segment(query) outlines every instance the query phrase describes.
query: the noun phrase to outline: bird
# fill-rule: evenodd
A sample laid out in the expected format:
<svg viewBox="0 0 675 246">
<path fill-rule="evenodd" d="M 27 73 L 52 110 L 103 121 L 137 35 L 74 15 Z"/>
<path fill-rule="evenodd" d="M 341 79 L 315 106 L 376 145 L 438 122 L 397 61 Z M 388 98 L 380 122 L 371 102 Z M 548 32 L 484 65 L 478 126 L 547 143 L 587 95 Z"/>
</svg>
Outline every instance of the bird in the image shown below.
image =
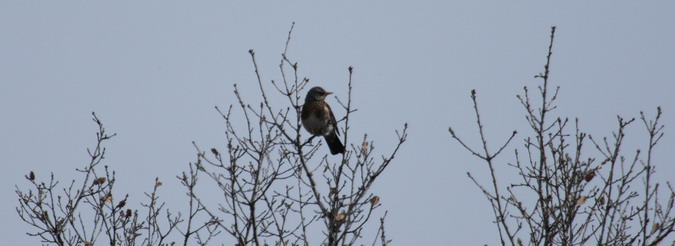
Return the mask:
<svg viewBox="0 0 675 246">
<path fill-rule="evenodd" d="M 337 126 L 337 122 L 333 113 L 329 105 L 325 101 L 326 96 L 332 94 L 332 92 L 327 92 L 321 87 L 317 86 L 310 89 L 305 97 L 305 101 L 302 107 L 301 116 L 302 125 L 308 132 L 314 136 L 323 136 L 329 148 L 332 155 L 336 155 L 345 152 L 345 147 L 339 139 L 339 132 Z"/>
</svg>

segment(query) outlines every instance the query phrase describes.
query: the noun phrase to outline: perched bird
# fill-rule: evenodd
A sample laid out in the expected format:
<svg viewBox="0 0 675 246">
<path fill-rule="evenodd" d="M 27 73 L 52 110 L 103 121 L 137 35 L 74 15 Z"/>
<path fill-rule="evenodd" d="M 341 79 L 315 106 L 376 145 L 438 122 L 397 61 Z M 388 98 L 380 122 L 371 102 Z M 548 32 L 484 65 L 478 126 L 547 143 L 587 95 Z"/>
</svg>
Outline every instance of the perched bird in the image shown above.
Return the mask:
<svg viewBox="0 0 675 246">
<path fill-rule="evenodd" d="M 333 113 L 329 105 L 325 101 L 326 96 L 333 93 L 331 92 L 326 92 L 322 87 L 313 87 L 308 92 L 305 99 L 305 102 L 302 108 L 301 117 L 302 123 L 305 129 L 314 136 L 323 136 L 332 154 L 334 155 L 345 152 L 345 148 L 339 139 L 338 135 L 337 122 Z"/>
</svg>

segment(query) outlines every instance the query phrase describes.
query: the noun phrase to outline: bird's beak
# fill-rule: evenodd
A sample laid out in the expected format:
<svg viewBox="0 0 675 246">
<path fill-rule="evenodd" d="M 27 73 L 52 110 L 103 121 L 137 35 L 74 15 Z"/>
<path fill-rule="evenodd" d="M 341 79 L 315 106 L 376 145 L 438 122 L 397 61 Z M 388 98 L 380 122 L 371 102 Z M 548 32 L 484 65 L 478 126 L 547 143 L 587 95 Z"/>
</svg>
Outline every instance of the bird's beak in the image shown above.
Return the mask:
<svg viewBox="0 0 675 246">
<path fill-rule="evenodd" d="M 325 92 L 324 96 L 325 95 L 329 95 L 334 93 L 332 92 Z"/>
</svg>

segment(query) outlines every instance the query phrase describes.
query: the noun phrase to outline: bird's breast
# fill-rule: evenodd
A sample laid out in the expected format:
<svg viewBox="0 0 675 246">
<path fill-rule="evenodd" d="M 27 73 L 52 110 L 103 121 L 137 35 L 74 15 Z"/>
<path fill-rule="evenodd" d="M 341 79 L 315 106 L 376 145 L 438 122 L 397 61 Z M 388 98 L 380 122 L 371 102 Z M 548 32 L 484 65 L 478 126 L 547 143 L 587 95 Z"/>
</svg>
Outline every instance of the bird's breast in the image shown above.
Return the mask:
<svg viewBox="0 0 675 246">
<path fill-rule="evenodd" d="M 301 117 L 303 126 L 307 131 L 314 135 L 326 135 L 332 133 L 334 126 L 330 122 L 330 109 L 325 102 L 321 101 L 315 101 L 313 102 L 308 102 L 303 105 L 302 113 Z"/>
<path fill-rule="evenodd" d="M 333 131 L 333 127 L 330 123 L 329 125 L 327 120 L 319 118 L 312 114 L 313 115 L 310 115 L 306 118 L 302 120 L 303 126 L 307 131 L 314 135 L 326 135 L 331 132 Z"/>
</svg>

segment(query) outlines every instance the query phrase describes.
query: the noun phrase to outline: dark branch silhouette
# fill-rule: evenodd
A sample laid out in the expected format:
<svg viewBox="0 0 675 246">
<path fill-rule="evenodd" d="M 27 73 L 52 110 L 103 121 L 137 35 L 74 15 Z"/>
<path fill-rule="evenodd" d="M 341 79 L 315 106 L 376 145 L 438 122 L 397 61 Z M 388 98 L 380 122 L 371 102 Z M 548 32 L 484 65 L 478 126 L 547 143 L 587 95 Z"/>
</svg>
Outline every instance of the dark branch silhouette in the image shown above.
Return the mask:
<svg viewBox="0 0 675 246">
<path fill-rule="evenodd" d="M 655 167 L 652 158 L 654 148 L 663 135 L 663 126 L 660 122 L 662 113 L 659 106 L 655 117 L 650 119 L 641 112 L 640 116 L 649 137 L 645 154 L 639 149 L 631 153 L 623 149 L 624 139 L 629 126 L 636 120 L 617 117 L 617 126 L 611 138 L 596 139 L 580 129 L 579 119 L 575 119 L 574 128 L 570 130 L 569 119 L 553 116 L 560 87 L 551 90 L 549 81 L 553 44 L 556 28 L 552 27 L 544 72 L 535 76 L 543 81 L 538 90 L 539 101 L 530 95 L 530 91 L 525 86 L 524 94 L 517 96 L 525 110 L 525 118 L 531 129 L 531 135 L 524 138 L 524 158 L 520 149 L 515 149 L 515 161 L 507 164 L 516 170 L 521 180 L 511 180 L 504 182 L 497 169 L 502 169 L 503 165 L 495 160 L 516 135 L 515 130 L 497 151 L 491 153 L 478 106 L 476 91 L 471 92 L 481 145 L 477 148 L 469 146 L 457 135 L 456 130 L 449 128 L 450 136 L 473 155 L 486 162 L 490 176 L 491 187 L 486 187 L 469 173 L 469 177 L 485 195 L 492 208 L 501 245 L 655 245 L 665 240 L 674 230 L 673 204 L 675 197 L 672 186 L 668 183 L 665 203 L 659 195 L 660 184 L 654 182 Z"/>
</svg>

